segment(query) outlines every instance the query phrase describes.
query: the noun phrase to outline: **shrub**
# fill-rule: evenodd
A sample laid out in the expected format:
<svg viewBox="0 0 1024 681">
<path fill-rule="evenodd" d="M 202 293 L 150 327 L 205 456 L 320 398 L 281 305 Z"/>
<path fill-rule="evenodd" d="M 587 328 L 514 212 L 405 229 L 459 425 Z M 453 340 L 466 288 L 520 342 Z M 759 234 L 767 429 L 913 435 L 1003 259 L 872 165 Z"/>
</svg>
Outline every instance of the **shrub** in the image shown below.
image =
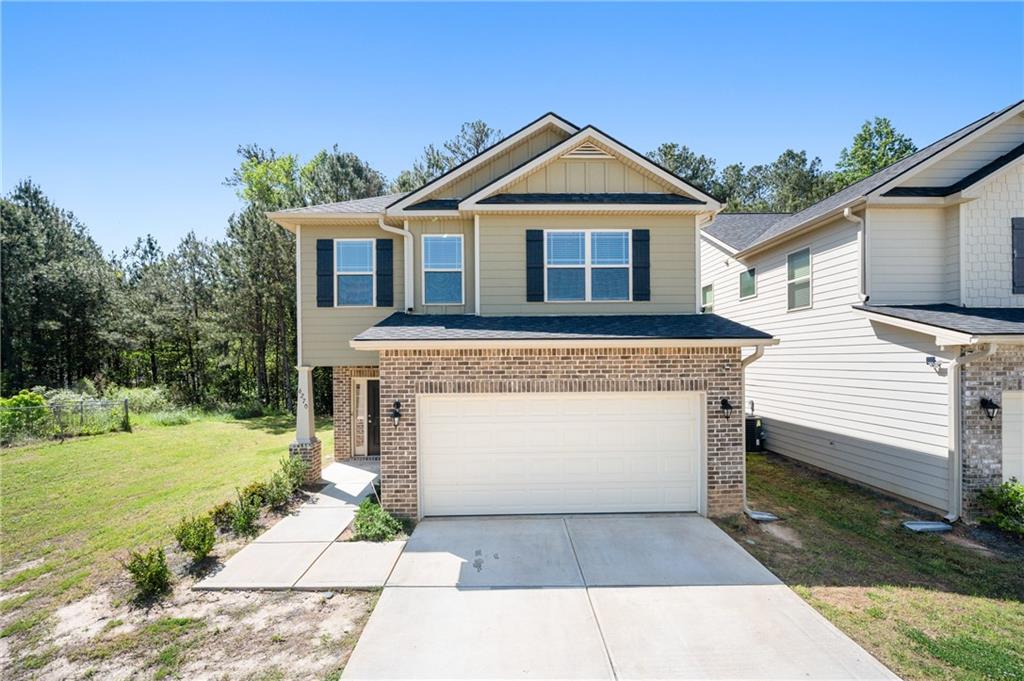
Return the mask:
<svg viewBox="0 0 1024 681">
<path fill-rule="evenodd" d="M 402 523 L 394 517 L 371 499 L 366 499 L 360 505 L 355 515 L 353 526 L 354 540 L 380 542 L 393 540 L 402 530 Z"/>
<path fill-rule="evenodd" d="M 142 599 L 148 599 L 160 596 L 168 592 L 171 585 L 171 574 L 166 562 L 166 558 L 162 548 L 155 548 L 143 553 L 132 550 L 127 561 L 122 564 L 130 575 L 134 584 L 138 597 Z"/>
<path fill-rule="evenodd" d="M 268 491 L 268 484 L 258 481 L 254 481 L 242 489 L 240 493 L 242 498 L 258 507 L 265 505 L 267 503 Z"/>
<path fill-rule="evenodd" d="M 983 490 L 979 495 L 979 502 L 989 513 L 979 519 L 982 523 L 994 526 L 1006 532 L 1024 536 L 1024 484 L 1013 478 L 999 486 Z"/>
<path fill-rule="evenodd" d="M 42 394 L 24 389 L 9 398 L 0 398 L 0 440 L 8 442 L 25 437 L 41 437 L 51 434 L 52 424 L 50 417 L 50 411 Z"/>
<path fill-rule="evenodd" d="M 265 407 L 258 402 L 248 402 L 237 406 L 231 410 L 232 417 L 236 419 L 242 420 L 260 417 L 266 415 L 267 411 Z"/>
<path fill-rule="evenodd" d="M 184 517 L 173 532 L 180 549 L 191 555 L 195 564 L 206 558 L 212 550 L 215 543 L 215 528 L 214 523 L 209 514 L 190 518 Z"/>
<path fill-rule="evenodd" d="M 153 412 L 148 418 L 154 425 L 165 426 L 169 426 L 186 425 L 194 420 L 192 415 L 185 411 L 163 411 L 159 412 Z"/>
<path fill-rule="evenodd" d="M 290 486 L 292 493 L 300 488 L 303 483 L 305 478 L 306 465 L 300 458 L 288 456 L 281 460 L 281 471 Z"/>
<path fill-rule="evenodd" d="M 226 501 L 211 509 L 208 514 L 215 526 L 223 530 L 227 530 L 231 527 L 235 508 L 235 504 L 230 501 Z"/>
<path fill-rule="evenodd" d="M 258 530 L 258 521 L 260 510 L 260 505 L 245 497 L 239 491 L 237 501 L 233 506 L 233 510 L 231 520 L 231 527 L 233 532 L 240 536 L 252 536 L 256 534 Z"/>
<path fill-rule="evenodd" d="M 282 472 L 275 472 L 272 476 L 267 486 L 266 503 L 275 509 L 284 507 L 288 502 L 293 494 L 294 490 L 290 482 Z"/>
</svg>

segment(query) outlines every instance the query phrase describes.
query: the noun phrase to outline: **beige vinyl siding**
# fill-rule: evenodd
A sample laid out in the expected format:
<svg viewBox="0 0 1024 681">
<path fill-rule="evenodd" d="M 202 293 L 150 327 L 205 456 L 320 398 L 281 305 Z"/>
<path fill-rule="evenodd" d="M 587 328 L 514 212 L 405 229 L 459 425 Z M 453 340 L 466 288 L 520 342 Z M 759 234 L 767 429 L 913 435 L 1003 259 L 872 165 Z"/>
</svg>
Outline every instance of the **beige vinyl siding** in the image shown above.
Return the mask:
<svg viewBox="0 0 1024 681">
<path fill-rule="evenodd" d="M 869 286 L 872 304 L 920 304 L 954 302 L 950 297 L 949 239 L 946 210 L 939 208 L 915 208 L 881 209 L 871 208 L 867 214 L 869 236 L 868 240 L 871 271 Z"/>
<path fill-rule="evenodd" d="M 403 271 L 403 237 L 385 232 L 374 224 L 362 226 L 304 226 L 300 227 L 301 285 L 302 312 L 301 316 L 302 364 L 312 366 L 377 365 L 377 353 L 351 349 L 348 343 L 353 337 L 398 310 L 403 303 L 404 298 Z M 397 307 L 321 308 L 316 305 L 316 240 L 337 238 L 391 238 L 393 242 L 394 264 L 394 302 Z"/>
<path fill-rule="evenodd" d="M 485 315 L 610 314 L 694 313 L 696 309 L 694 216 L 480 216 L 480 241 L 481 311 Z M 555 303 L 526 302 L 525 249 L 525 233 L 527 229 L 574 229 L 623 229 L 646 228 L 650 230 L 651 278 L 651 300 L 643 302 Z"/>
<path fill-rule="evenodd" d="M 961 301 L 960 282 L 960 242 L 961 238 L 960 227 L 960 205 L 945 207 L 946 236 L 945 281 L 946 291 L 944 297 L 944 301 L 951 304 L 959 305 Z"/>
<path fill-rule="evenodd" d="M 474 232 L 472 219 L 436 219 L 409 221 L 409 230 L 415 235 L 414 244 L 414 260 L 415 284 L 414 311 L 418 313 L 435 314 L 453 314 L 474 313 L 474 268 L 473 264 L 474 248 Z M 425 234 L 459 234 L 463 236 L 463 295 L 464 305 L 423 305 L 422 236 Z"/>
<path fill-rule="evenodd" d="M 1024 114 L 1020 114 L 1002 124 L 916 174 L 900 186 L 947 186 L 955 183 L 962 178 L 993 160 L 1007 153 L 1017 146 L 1024 142 Z"/>
<path fill-rule="evenodd" d="M 741 264 L 706 240 L 702 240 L 702 280 L 715 285 L 715 313 L 780 337 L 780 345 L 766 349 L 764 357 L 748 367 L 746 375 L 746 400 L 754 400 L 756 413 L 765 419 L 768 446 L 771 450 L 930 507 L 944 509 L 947 503 L 948 400 L 946 379 L 925 365 L 926 356 L 952 357 L 941 352 L 931 338 L 868 321 L 851 308 L 858 303 L 859 258 L 856 225 L 841 219 L 802 237 L 784 243 Z M 807 246 L 812 250 L 812 308 L 786 312 L 786 255 Z M 739 301 L 739 272 L 749 267 L 757 268 L 757 298 Z"/>
<path fill-rule="evenodd" d="M 548 126 L 516 144 L 466 175 L 461 177 L 431 193 L 427 198 L 463 198 L 485 186 L 514 168 L 546 151 L 561 142 L 569 136 L 568 132 L 553 126 Z"/>
<path fill-rule="evenodd" d="M 503 193 L 658 193 L 673 192 L 676 191 L 616 159 L 589 160 L 563 159 L 553 161 L 503 190 Z"/>
</svg>

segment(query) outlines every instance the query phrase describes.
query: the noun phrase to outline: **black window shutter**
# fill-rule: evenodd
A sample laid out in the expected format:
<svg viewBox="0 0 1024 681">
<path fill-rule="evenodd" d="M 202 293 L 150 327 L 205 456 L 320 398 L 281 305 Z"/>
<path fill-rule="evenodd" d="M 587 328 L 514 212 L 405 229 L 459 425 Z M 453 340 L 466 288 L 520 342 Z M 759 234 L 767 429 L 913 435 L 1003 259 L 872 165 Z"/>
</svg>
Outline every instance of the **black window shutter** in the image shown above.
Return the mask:
<svg viewBox="0 0 1024 681">
<path fill-rule="evenodd" d="M 544 255 L 543 230 L 537 229 L 527 229 L 526 234 L 526 296 L 527 302 L 544 302 Z"/>
<path fill-rule="evenodd" d="M 651 297 L 650 282 L 650 231 L 646 229 L 633 229 L 632 234 L 632 261 L 633 301 L 649 301 Z"/>
<path fill-rule="evenodd" d="M 317 239 L 316 244 L 316 295 L 317 307 L 334 307 L 334 282 L 333 239 Z"/>
<path fill-rule="evenodd" d="M 393 240 L 389 238 L 381 238 L 376 240 L 376 307 L 390 307 L 394 306 L 393 285 Z"/>
<path fill-rule="evenodd" d="M 1012 231 L 1012 285 L 1014 294 L 1024 294 L 1024 217 L 1016 217 L 1011 219 Z"/>
</svg>

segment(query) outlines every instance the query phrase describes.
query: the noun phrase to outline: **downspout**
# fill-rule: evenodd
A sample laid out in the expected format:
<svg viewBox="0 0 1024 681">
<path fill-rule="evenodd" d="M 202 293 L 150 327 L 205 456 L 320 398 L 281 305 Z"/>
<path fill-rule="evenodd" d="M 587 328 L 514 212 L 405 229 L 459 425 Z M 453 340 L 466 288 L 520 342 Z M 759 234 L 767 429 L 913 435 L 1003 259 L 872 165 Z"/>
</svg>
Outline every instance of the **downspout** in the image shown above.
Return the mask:
<svg viewBox="0 0 1024 681">
<path fill-rule="evenodd" d="M 972 362 L 992 356 L 998 349 L 998 344 L 991 342 L 984 351 L 977 351 L 969 355 L 959 355 L 952 360 L 948 366 L 947 373 L 949 380 L 949 399 L 952 406 L 952 415 L 949 428 L 949 513 L 944 517 L 952 523 L 960 517 L 962 509 L 962 473 L 961 469 L 962 453 L 962 440 L 961 423 L 963 407 L 961 396 L 961 368 Z"/>
<path fill-rule="evenodd" d="M 745 419 L 746 417 L 746 378 L 745 373 L 748 366 L 762 357 L 764 353 L 765 346 L 761 345 L 756 347 L 754 352 L 741 360 L 741 380 L 742 392 L 741 413 L 744 419 L 742 426 L 743 426 L 744 457 L 742 469 L 743 469 L 743 513 L 749 516 L 752 512 L 747 503 L 747 486 L 746 445 L 745 437 L 746 433 Z"/>
<path fill-rule="evenodd" d="M 858 255 L 860 263 L 859 272 L 859 278 L 858 297 L 860 302 L 864 303 L 868 301 L 870 297 L 867 288 L 867 259 L 866 236 L 866 224 L 865 219 L 854 214 L 851 207 L 846 207 L 843 212 L 843 216 L 846 220 L 858 225 L 857 236 Z"/>
<path fill-rule="evenodd" d="M 413 235 L 408 229 L 407 221 L 402 228 L 394 227 L 385 223 L 383 218 L 378 218 L 379 227 L 384 231 L 399 235 L 403 237 L 404 254 L 403 263 L 404 297 L 404 311 L 411 312 L 414 306 L 413 271 Z"/>
</svg>

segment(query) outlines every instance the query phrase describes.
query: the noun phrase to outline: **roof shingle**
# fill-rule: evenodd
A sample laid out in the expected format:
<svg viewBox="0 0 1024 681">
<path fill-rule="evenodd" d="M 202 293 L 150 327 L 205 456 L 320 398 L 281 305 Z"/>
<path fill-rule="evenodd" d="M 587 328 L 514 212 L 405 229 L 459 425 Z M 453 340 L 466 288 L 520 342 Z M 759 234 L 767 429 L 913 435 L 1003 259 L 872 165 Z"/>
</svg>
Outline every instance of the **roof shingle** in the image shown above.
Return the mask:
<svg viewBox="0 0 1024 681">
<path fill-rule="evenodd" d="M 702 231 L 738 251 L 742 250 L 754 242 L 757 238 L 778 221 L 788 216 L 788 213 L 719 213 L 709 226 L 705 227 Z"/>
<path fill-rule="evenodd" d="M 983 308 L 961 307 L 949 304 L 932 304 L 930 305 L 855 305 L 855 309 L 876 313 L 940 328 L 973 335 L 1024 335 L 1024 308 Z"/>
</svg>

